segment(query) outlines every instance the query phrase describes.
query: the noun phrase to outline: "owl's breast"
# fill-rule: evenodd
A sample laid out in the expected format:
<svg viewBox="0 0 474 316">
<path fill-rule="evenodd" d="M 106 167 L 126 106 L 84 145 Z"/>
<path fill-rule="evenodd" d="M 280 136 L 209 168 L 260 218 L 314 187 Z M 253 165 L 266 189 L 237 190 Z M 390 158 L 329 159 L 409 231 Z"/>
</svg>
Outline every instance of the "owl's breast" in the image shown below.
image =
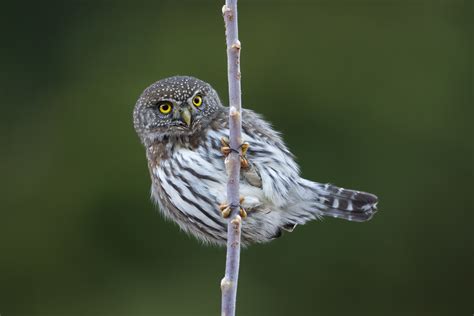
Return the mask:
<svg viewBox="0 0 474 316">
<path fill-rule="evenodd" d="M 225 231 L 226 224 L 220 213 L 219 204 L 224 202 L 226 189 L 226 176 L 223 159 L 214 158 L 202 150 L 193 150 L 185 148 L 175 148 L 171 155 L 154 166 L 150 166 L 150 170 L 153 181 L 153 198 L 158 201 L 160 208 L 167 216 L 171 217 L 182 226 L 184 220 L 189 224 L 194 224 L 212 234 L 219 235 Z"/>
</svg>

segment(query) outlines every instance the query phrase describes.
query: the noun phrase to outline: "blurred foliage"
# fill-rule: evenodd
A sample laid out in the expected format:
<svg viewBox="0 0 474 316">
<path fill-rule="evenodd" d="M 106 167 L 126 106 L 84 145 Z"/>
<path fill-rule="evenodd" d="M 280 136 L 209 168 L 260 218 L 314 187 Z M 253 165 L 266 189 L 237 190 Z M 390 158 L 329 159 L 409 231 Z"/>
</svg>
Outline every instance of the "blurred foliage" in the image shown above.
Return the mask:
<svg viewBox="0 0 474 316">
<path fill-rule="evenodd" d="M 238 315 L 471 315 L 473 311 L 473 129 L 473 2 L 469 0 L 359 1 L 239 1 L 240 36 L 242 43 L 243 105 L 261 113 L 283 132 L 287 143 L 298 158 L 304 177 L 376 193 L 380 198 L 380 211 L 370 223 L 359 224 L 330 219 L 306 225 L 270 244 L 251 247 L 243 251 L 238 306 Z M 224 271 L 225 249 L 205 247 L 162 218 L 149 201 L 149 181 L 144 152 L 131 126 L 131 111 L 138 96 L 147 85 L 161 78 L 177 74 L 191 74 L 211 83 L 227 101 L 226 59 L 221 1 L 127 1 L 13 2 L 2 4 L 2 48 L 0 52 L 1 116 L 0 311 L 1 316 L 32 315 L 218 315 L 220 306 L 219 283 Z"/>
</svg>

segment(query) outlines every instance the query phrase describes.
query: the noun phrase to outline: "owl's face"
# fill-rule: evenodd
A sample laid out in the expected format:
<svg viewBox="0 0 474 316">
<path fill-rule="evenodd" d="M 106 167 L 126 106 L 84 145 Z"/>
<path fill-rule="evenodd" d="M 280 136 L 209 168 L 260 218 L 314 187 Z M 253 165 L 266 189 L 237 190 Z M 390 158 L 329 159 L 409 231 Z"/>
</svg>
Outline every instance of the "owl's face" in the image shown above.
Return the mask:
<svg viewBox="0 0 474 316">
<path fill-rule="evenodd" d="M 222 106 L 216 91 L 208 84 L 196 78 L 185 76 L 176 76 L 163 79 L 146 88 L 136 103 L 134 111 L 134 126 L 143 143 L 145 144 L 156 141 L 160 141 L 166 138 L 179 138 L 185 136 L 190 136 L 201 131 L 209 125 L 219 110 Z"/>
</svg>

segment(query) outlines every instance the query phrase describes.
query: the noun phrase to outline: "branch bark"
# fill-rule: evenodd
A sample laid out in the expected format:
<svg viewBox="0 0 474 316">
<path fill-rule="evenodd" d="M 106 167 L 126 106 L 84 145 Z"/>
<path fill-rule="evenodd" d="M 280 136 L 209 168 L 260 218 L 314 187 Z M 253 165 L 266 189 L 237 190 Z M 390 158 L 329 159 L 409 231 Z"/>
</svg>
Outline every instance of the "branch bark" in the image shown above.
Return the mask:
<svg viewBox="0 0 474 316">
<path fill-rule="evenodd" d="M 239 214 L 239 203 L 240 198 L 239 191 L 240 170 L 241 166 L 240 161 L 242 139 L 241 134 L 241 94 L 240 51 L 241 47 L 238 37 L 237 8 L 237 0 L 227 0 L 222 9 L 226 30 L 229 94 L 229 138 L 231 151 L 226 160 L 226 166 L 229 176 L 227 186 L 227 200 L 230 204 L 231 208 L 231 214 L 228 222 L 226 262 L 225 275 L 221 282 L 222 298 L 221 312 L 223 316 L 235 316 L 236 302 L 240 256 L 241 232 L 242 219 Z"/>
</svg>

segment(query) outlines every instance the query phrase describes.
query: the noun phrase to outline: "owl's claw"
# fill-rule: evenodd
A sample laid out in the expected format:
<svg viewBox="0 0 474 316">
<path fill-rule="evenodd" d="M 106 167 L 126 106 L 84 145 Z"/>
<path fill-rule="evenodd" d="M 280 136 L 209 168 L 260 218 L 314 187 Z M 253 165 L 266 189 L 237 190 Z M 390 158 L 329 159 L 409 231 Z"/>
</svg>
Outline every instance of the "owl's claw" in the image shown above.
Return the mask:
<svg viewBox="0 0 474 316">
<path fill-rule="evenodd" d="M 249 143 L 243 142 L 240 146 L 242 153 L 240 156 L 241 168 L 246 169 L 249 167 L 249 162 L 247 158 L 246 159 L 246 154 L 249 147 Z M 230 143 L 228 138 L 226 137 L 222 137 L 221 140 L 222 148 L 221 146 L 221 151 L 224 155 L 226 157 L 229 155 L 232 150 L 230 146 Z"/>
<path fill-rule="evenodd" d="M 221 212 L 223 218 L 227 218 L 230 216 L 231 212 L 231 205 L 228 203 L 224 203 L 218 206 Z M 241 218 L 245 218 L 247 217 L 247 213 L 246 210 L 240 205 L 243 203 L 244 199 L 245 198 L 241 197 L 239 203 L 239 216 L 240 214 Z"/>
<path fill-rule="evenodd" d="M 221 148 L 221 153 L 226 157 L 230 154 L 231 150 L 230 148 L 229 139 L 226 137 L 222 137 L 221 140 L 222 147 Z"/>
<path fill-rule="evenodd" d="M 241 168 L 246 169 L 249 167 L 249 162 L 246 156 L 247 151 L 250 146 L 247 142 L 243 142 L 241 146 L 242 154 L 240 157 L 241 167 Z"/>
<path fill-rule="evenodd" d="M 247 217 L 247 213 L 245 209 L 244 208 L 240 206 L 239 213 L 240 217 L 243 219 L 245 219 Z"/>
</svg>

